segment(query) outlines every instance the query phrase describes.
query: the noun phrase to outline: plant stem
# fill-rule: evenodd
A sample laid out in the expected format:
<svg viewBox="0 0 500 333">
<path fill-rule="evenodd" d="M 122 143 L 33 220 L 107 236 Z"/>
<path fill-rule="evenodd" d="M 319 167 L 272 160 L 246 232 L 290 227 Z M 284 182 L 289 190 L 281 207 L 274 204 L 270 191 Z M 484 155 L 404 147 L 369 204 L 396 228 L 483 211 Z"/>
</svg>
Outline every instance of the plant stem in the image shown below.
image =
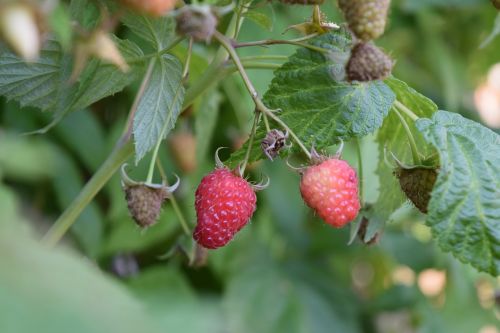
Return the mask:
<svg viewBox="0 0 500 333">
<path fill-rule="evenodd" d="M 266 130 L 266 132 L 270 132 L 271 131 L 268 119 L 266 113 L 263 113 L 263 117 Z"/>
<path fill-rule="evenodd" d="M 288 59 L 288 57 L 287 56 L 277 55 L 257 55 L 253 56 L 239 57 L 243 64 L 246 61 L 287 61 Z"/>
<path fill-rule="evenodd" d="M 189 73 L 189 70 L 192 53 L 193 42 L 193 38 L 191 37 L 189 40 L 188 50 L 187 53 L 187 57 L 185 63 L 183 72 L 182 77 L 184 79 L 186 79 Z"/>
<path fill-rule="evenodd" d="M 213 35 L 219 42 L 226 49 L 237 68 L 256 106 L 256 110 L 261 112 L 267 116 L 274 120 L 289 133 L 310 160 L 311 156 L 309 151 L 294 132 L 278 117 L 274 114 L 272 110 L 268 109 L 264 104 L 259 97 L 257 92 L 249 78 L 234 48 L 228 41 L 225 36 L 221 35 L 221 34 L 217 32 Z"/>
<path fill-rule="evenodd" d="M 253 125 L 252 126 L 251 133 L 248 142 L 248 146 L 244 159 L 243 163 L 240 169 L 240 173 L 242 177 L 243 177 L 251 152 L 256 132 L 258 122 L 260 113 L 256 112 L 255 112 Z"/>
<path fill-rule="evenodd" d="M 56 221 L 44 237 L 44 242 L 53 247 L 64 235 L 76 220 L 86 206 L 95 196 L 119 167 L 123 163 L 133 154 L 134 150 L 133 144 L 130 140 L 132 131 L 133 117 L 137 108 L 138 102 L 142 96 L 149 79 L 153 67 L 150 62 L 149 66 L 130 112 L 124 133 L 117 143 L 113 151 L 99 169 L 87 183 L 79 194 Z M 204 75 L 204 80 L 197 85 L 195 85 L 186 92 L 184 104 L 184 108 L 190 105 L 200 95 L 208 88 L 213 81 L 217 82 L 212 75 L 220 78 L 227 74 L 220 65 L 227 59 L 227 53 L 223 47 L 220 47 L 215 58 Z M 176 40 L 159 53 L 143 57 L 141 61 L 147 59 L 151 61 L 157 56 L 166 53 L 181 40 Z M 228 36 L 233 35 L 235 30 L 236 22 L 234 15 L 230 22 L 226 34 Z"/>
<path fill-rule="evenodd" d="M 396 100 L 394 101 L 394 105 L 398 108 L 408 116 L 414 121 L 416 121 L 420 118 L 418 116 L 402 103 L 400 101 Z"/>
<path fill-rule="evenodd" d="M 406 121 L 398 110 L 397 108 L 393 108 L 394 111 L 400 120 L 401 123 L 407 135 L 409 142 L 414 164 L 418 165 L 422 165 L 416 142 Z"/>
<path fill-rule="evenodd" d="M 72 225 L 80 214 L 89 203 L 120 166 L 122 164 L 133 154 L 134 150 L 133 144 L 129 141 L 122 145 L 118 145 L 108 157 L 104 163 L 94 175 L 71 204 L 55 222 L 43 238 L 43 242 L 49 246 L 54 246 L 63 236 Z"/>
<path fill-rule="evenodd" d="M 185 218 L 181 210 L 175 197 L 174 193 L 173 192 L 169 198 L 175 213 L 176 214 L 178 218 L 182 228 L 185 234 L 189 237 L 191 236 L 191 231 Z M 162 178 L 162 179 L 168 187 L 169 185 L 168 180 L 164 169 L 159 159 L 157 159 L 156 162 Z"/>
<path fill-rule="evenodd" d="M 298 46 L 306 48 L 322 53 L 326 53 L 330 52 L 330 50 L 320 47 L 305 43 L 303 42 L 317 36 L 319 34 L 312 34 L 300 38 L 288 40 L 280 40 L 272 39 L 256 41 L 248 42 L 243 42 L 239 43 L 235 42 L 231 44 L 235 48 L 254 46 L 276 45 L 279 44 L 286 44 Z"/>
<path fill-rule="evenodd" d="M 357 138 L 355 140 L 357 157 L 358 161 L 358 178 L 360 182 L 359 189 L 359 194 L 361 203 L 364 204 L 364 181 L 363 170 L 362 153 L 360 140 L 361 139 Z"/>
</svg>

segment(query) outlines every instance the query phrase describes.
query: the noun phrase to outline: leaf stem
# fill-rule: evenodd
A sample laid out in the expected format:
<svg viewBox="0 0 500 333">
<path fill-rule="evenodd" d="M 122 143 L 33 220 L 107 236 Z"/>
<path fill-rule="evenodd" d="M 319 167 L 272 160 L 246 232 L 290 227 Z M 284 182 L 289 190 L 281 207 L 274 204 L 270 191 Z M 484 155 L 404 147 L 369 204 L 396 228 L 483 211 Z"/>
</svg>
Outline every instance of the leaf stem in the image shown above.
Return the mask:
<svg viewBox="0 0 500 333">
<path fill-rule="evenodd" d="M 406 121 L 398 110 L 399 109 L 394 107 L 393 109 L 396 114 L 400 120 L 401 123 L 407 135 L 409 142 L 414 164 L 418 165 L 422 165 L 416 142 Z"/>
<path fill-rule="evenodd" d="M 191 231 L 185 218 L 181 210 L 175 197 L 174 193 L 172 193 L 170 198 L 169 198 L 175 213 L 176 214 L 178 218 L 182 228 L 185 234 L 189 237 L 191 236 Z M 169 186 L 167 176 L 163 167 L 159 159 L 157 159 L 156 162 L 158 168 L 162 178 L 163 182 L 168 186 Z"/>
<path fill-rule="evenodd" d="M 184 71 L 183 69 L 182 78 L 185 79 L 186 79 L 189 73 L 189 70 L 192 53 L 193 42 L 193 38 L 191 37 L 189 40 L 187 55 L 185 62 Z"/>
<path fill-rule="evenodd" d="M 400 101 L 396 100 L 394 101 L 394 105 L 408 116 L 414 121 L 416 121 L 420 118 L 418 116 L 402 103 Z"/>
<path fill-rule="evenodd" d="M 320 47 L 309 44 L 303 42 L 317 36 L 319 34 L 315 33 L 316 34 L 311 34 L 300 38 L 288 40 L 284 40 L 270 39 L 257 41 L 245 42 L 237 43 L 239 42 L 233 42 L 232 45 L 235 48 L 254 46 L 264 46 L 268 45 L 287 44 L 298 46 L 306 48 L 322 53 L 326 53 L 330 52 L 330 50 Z"/>
<path fill-rule="evenodd" d="M 248 146 L 244 159 L 243 163 L 240 169 L 240 175 L 243 177 L 245 169 L 246 169 L 253 145 L 253 143 L 255 136 L 259 119 L 260 113 L 256 112 L 255 111 L 254 120 L 248 142 Z"/>
<path fill-rule="evenodd" d="M 356 151 L 358 162 L 358 178 L 360 183 L 359 186 L 359 194 L 362 205 L 364 204 L 364 185 L 363 166 L 361 145 L 361 143 L 359 138 L 356 138 L 355 141 L 356 147 Z"/>
<path fill-rule="evenodd" d="M 49 246 L 54 246 L 64 235 L 73 224 L 84 209 L 120 166 L 133 154 L 134 150 L 133 144 L 129 141 L 123 144 L 119 144 L 108 157 L 104 163 L 92 177 L 72 203 L 56 221 L 45 235 L 42 241 Z"/>
<path fill-rule="evenodd" d="M 290 134 L 309 159 L 312 157 L 309 151 L 298 137 L 279 117 L 274 114 L 272 110 L 268 109 L 259 97 L 257 92 L 249 78 L 234 48 L 225 36 L 217 32 L 213 35 L 225 49 L 226 49 L 237 68 L 243 80 L 245 85 L 251 96 L 256 106 L 256 110 L 261 112 L 267 116 L 275 121 Z"/>
</svg>

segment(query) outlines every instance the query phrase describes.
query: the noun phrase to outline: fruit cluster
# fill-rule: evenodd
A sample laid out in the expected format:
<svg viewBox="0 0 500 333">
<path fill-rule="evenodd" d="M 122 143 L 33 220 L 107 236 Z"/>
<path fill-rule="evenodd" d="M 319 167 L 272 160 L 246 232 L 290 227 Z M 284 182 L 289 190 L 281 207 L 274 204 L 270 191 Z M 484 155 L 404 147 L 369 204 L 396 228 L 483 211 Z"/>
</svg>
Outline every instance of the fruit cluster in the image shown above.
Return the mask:
<svg viewBox="0 0 500 333">
<path fill-rule="evenodd" d="M 384 32 L 387 20 L 388 12 L 390 5 L 390 0 L 338 0 L 338 6 L 344 14 L 350 29 L 359 40 L 352 48 L 350 58 L 346 66 L 346 73 L 348 81 L 361 81 L 361 82 L 384 79 L 391 74 L 393 63 L 389 56 L 373 44 L 372 40 L 379 38 Z"/>
</svg>

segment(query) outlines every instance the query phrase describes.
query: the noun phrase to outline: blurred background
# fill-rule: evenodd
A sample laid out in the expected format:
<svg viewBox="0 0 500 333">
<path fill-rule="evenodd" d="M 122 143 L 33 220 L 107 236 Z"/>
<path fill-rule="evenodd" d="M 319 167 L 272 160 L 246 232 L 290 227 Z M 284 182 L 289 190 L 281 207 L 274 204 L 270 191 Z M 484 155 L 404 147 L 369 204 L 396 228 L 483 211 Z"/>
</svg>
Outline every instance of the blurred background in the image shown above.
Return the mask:
<svg viewBox="0 0 500 333">
<path fill-rule="evenodd" d="M 276 333 L 280 332 L 403 333 L 500 333 L 500 279 L 479 273 L 439 250 L 424 222 L 424 216 L 405 204 L 380 233 L 376 244 L 369 245 L 356 241 L 348 247 L 349 228 L 334 230 L 321 222 L 303 205 L 298 188 L 299 177 L 281 161 L 263 161 L 251 167 L 250 179 L 258 181 L 264 174 L 271 178 L 271 186 L 258 194 L 258 208 L 251 223 L 225 248 L 210 252 L 204 267 L 190 267 L 184 250 L 190 251 L 191 239 L 182 233 L 178 215 L 168 202 L 157 225 L 141 232 L 129 216 L 117 174 L 85 210 L 58 251 L 50 251 L 36 242 L 69 204 L 108 155 L 120 135 L 139 81 L 122 92 L 96 103 L 91 108 L 71 114 L 45 135 L 21 135 L 46 126 L 52 116 L 0 98 L 0 332 L 181 332 Z M 393 74 L 436 102 L 441 109 L 458 112 L 499 132 L 500 126 L 500 37 L 491 37 L 496 28 L 500 32 L 500 16 L 489 0 L 394 0 L 387 32 L 378 42 L 397 61 Z M 253 106 L 238 75 L 233 75 L 199 99 L 192 109 L 184 113 L 161 150 L 161 161 L 168 174 L 176 173 L 184 180 L 175 197 L 190 226 L 194 227 L 194 191 L 200 179 L 214 167 L 213 155 L 218 146 L 232 147 L 220 153 L 224 159 L 245 140 L 251 125 Z M 298 37 L 294 32 L 282 33 L 289 26 L 309 19 L 311 8 L 263 2 L 257 4 L 260 15 L 245 21 L 239 40 Z M 379 184 L 374 171 L 378 158 L 372 136 L 363 139 L 364 162 L 366 166 L 365 185 L 368 198 L 377 198 Z M 190 80 L 194 80 L 202 73 L 215 47 L 196 44 Z M 295 48 L 287 46 L 239 49 L 240 55 L 290 55 Z M 272 70 L 250 70 L 250 77 L 263 95 L 272 77 Z M 331 21 L 343 22 L 334 1 L 329 0 L 321 7 Z M 132 171 L 132 178 L 145 179 L 146 161 Z M 353 149 L 347 143 L 344 158 L 356 162 Z M 173 50 L 182 60 L 186 54 L 185 43 Z M 122 26 L 117 33 L 123 38 L 136 38 Z"/>
</svg>

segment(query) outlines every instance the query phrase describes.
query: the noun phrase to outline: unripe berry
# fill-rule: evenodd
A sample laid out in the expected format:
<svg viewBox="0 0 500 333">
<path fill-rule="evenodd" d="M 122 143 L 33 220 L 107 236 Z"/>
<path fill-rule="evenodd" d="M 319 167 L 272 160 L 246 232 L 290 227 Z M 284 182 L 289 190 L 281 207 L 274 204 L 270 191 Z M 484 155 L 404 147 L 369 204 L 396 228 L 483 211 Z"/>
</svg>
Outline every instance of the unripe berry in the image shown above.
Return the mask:
<svg viewBox="0 0 500 333">
<path fill-rule="evenodd" d="M 306 204 L 311 208 L 327 223 L 335 227 L 339 228 L 352 221 L 356 218 L 360 208 L 360 203 L 358 195 L 358 179 L 355 171 L 346 161 L 335 158 L 330 158 L 317 165 L 310 166 L 303 172 L 300 187 L 301 194 Z"/>
<path fill-rule="evenodd" d="M 393 65 L 393 61 L 381 50 L 372 43 L 359 43 L 355 45 L 351 51 L 351 55 L 346 67 L 347 80 L 351 81 L 363 81 L 382 80 L 388 77 L 391 73 Z"/>
<path fill-rule="evenodd" d="M 357 37 L 365 41 L 373 40 L 381 36 L 384 32 L 386 24 L 388 11 L 390 4 L 390 0 L 338 0 L 338 4 L 344 15 L 350 28 Z"/>
<path fill-rule="evenodd" d="M 408 168 L 398 167 L 394 173 L 398 177 L 401 188 L 408 198 L 422 213 L 426 214 L 428 210 L 427 208 L 430 200 L 432 191 L 437 178 L 437 170 L 433 168 L 416 167 Z"/>
</svg>

